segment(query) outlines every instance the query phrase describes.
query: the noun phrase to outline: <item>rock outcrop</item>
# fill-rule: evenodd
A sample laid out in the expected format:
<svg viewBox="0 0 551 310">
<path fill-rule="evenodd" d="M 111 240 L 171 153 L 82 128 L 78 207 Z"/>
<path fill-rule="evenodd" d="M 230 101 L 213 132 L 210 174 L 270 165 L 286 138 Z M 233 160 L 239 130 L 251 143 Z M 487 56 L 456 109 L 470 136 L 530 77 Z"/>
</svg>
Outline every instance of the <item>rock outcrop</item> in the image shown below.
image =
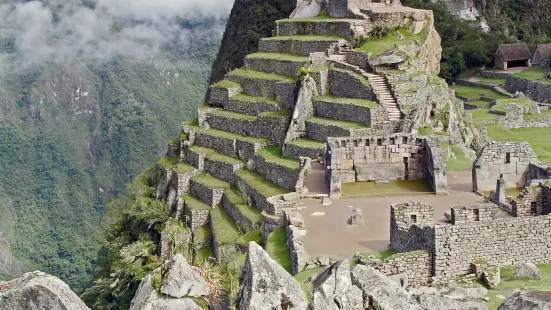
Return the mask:
<svg viewBox="0 0 551 310">
<path fill-rule="evenodd" d="M 191 297 L 208 296 L 208 289 L 207 284 L 205 281 L 194 267 L 189 265 L 185 258 L 180 254 L 176 254 L 172 260 L 166 263 L 161 288 L 161 293 L 172 297 L 179 298 L 186 296 Z"/>
<path fill-rule="evenodd" d="M 286 270 L 273 260 L 269 256 L 259 245 L 254 242 L 250 242 L 243 272 L 243 279 L 241 285 L 237 309 L 243 310 L 282 309 L 290 309 L 297 310 L 308 309 L 308 301 L 300 286 L 296 281 Z"/>
<path fill-rule="evenodd" d="M 363 309 L 362 291 L 356 286 L 352 284 L 350 273 L 350 265 L 348 260 L 342 260 L 325 269 L 312 281 L 313 291 L 313 310 L 331 310 L 344 309 L 348 310 Z"/>
<path fill-rule="evenodd" d="M 430 295 L 421 295 L 418 297 L 418 301 L 422 309 L 431 310 L 435 309 L 442 310 L 488 310 L 488 307 L 484 303 L 470 300 L 463 301 L 444 296 Z"/>
<path fill-rule="evenodd" d="M 538 279 L 538 280 L 542 278 L 541 271 L 534 264 L 530 263 L 523 263 L 516 266 L 515 274 L 515 278 L 521 278 Z"/>
<path fill-rule="evenodd" d="M 89 309 L 69 287 L 69 286 L 58 278 L 39 271 L 24 274 L 24 275 L 18 278 L 8 282 L 0 282 L 0 309 L 21 310 L 40 310 L 44 309 L 51 310 L 82 310 Z"/>
<path fill-rule="evenodd" d="M 551 291 L 517 291 L 512 294 L 499 306 L 498 310 L 551 310 Z"/>
<path fill-rule="evenodd" d="M 190 310 L 202 310 L 193 300 L 186 298 L 171 298 L 158 293 L 153 285 L 153 275 L 147 275 L 141 282 L 129 308 L 131 310 L 179 310 L 183 309 Z"/>
</svg>

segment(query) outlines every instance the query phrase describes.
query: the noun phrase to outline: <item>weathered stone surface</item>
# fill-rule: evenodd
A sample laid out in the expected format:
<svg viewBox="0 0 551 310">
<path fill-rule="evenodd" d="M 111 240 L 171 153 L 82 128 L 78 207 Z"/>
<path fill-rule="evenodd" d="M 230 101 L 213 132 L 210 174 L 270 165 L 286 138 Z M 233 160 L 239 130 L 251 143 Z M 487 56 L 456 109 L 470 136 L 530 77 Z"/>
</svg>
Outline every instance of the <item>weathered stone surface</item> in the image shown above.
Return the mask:
<svg viewBox="0 0 551 310">
<path fill-rule="evenodd" d="M 350 218 L 349 219 L 349 224 L 352 225 L 362 225 L 364 224 L 363 219 L 363 214 L 361 209 L 357 208 L 356 208 L 352 210 L 352 214 Z"/>
<path fill-rule="evenodd" d="M 490 266 L 486 268 L 485 268 L 483 272 L 482 273 L 482 278 L 487 285 L 491 289 L 495 288 L 499 285 L 500 281 L 500 268 L 496 266 Z"/>
<path fill-rule="evenodd" d="M 408 287 L 408 275 L 405 273 L 402 273 L 398 274 L 390 275 L 389 278 L 400 285 L 402 288 L 407 289 Z"/>
<path fill-rule="evenodd" d="M 250 242 L 248 250 L 247 257 L 243 271 L 243 279 L 241 285 L 237 308 L 241 310 L 284 309 L 288 309 L 299 310 L 308 308 L 308 302 L 300 286 L 292 276 L 276 262 L 270 258 L 266 252 L 255 242 Z"/>
<path fill-rule="evenodd" d="M 512 294 L 499 306 L 498 310 L 551 310 L 551 291 L 517 291 Z"/>
<path fill-rule="evenodd" d="M 482 287 L 465 288 L 461 287 L 457 287 L 446 293 L 445 292 L 444 296 L 450 298 L 458 300 L 480 299 L 485 297 L 488 291 L 486 288 Z"/>
<path fill-rule="evenodd" d="M 163 275 L 163 279 L 161 289 L 162 293 L 176 298 L 180 298 L 186 296 L 195 297 L 208 295 L 208 290 L 206 282 L 197 271 L 193 267 L 189 265 L 185 258 L 180 254 L 176 254 L 172 260 L 166 263 L 164 267 L 165 271 Z"/>
<path fill-rule="evenodd" d="M 342 260 L 330 266 L 323 271 L 312 281 L 313 299 L 313 310 L 323 310 L 344 309 L 348 310 L 363 309 L 363 303 L 362 292 L 357 286 L 353 285 L 350 275 L 350 265 L 348 260 Z"/>
<path fill-rule="evenodd" d="M 434 309 L 443 310 L 487 310 L 488 308 L 484 303 L 475 301 L 463 301 L 454 299 L 444 296 L 430 295 L 424 294 L 417 297 L 417 299 L 422 309 L 431 310 L 436 310 Z"/>
<path fill-rule="evenodd" d="M 202 310 L 193 300 L 186 298 L 174 298 L 163 296 L 156 291 L 152 284 L 152 275 L 147 275 L 141 282 L 135 295 L 131 302 L 129 310 Z"/>
<path fill-rule="evenodd" d="M 515 274 L 515 278 L 522 278 L 541 279 L 542 277 L 541 273 L 537 266 L 531 263 L 523 263 L 516 266 Z"/>
<path fill-rule="evenodd" d="M 89 309 L 69 287 L 69 286 L 59 279 L 55 277 L 39 271 L 27 273 L 20 277 L 8 282 L 0 282 L 0 309 L 21 310 L 40 310 L 44 309 L 51 310 L 80 310 Z"/>
<path fill-rule="evenodd" d="M 352 282 L 362 290 L 364 298 L 364 307 L 367 308 L 371 303 L 376 309 L 383 310 L 418 310 L 422 309 L 416 301 L 409 295 L 407 291 L 395 282 L 378 271 L 370 267 L 362 265 L 357 265 L 352 272 Z"/>
<path fill-rule="evenodd" d="M 317 258 L 318 261 L 320 266 L 329 266 L 330 264 L 330 260 L 328 256 L 322 255 Z"/>
</svg>

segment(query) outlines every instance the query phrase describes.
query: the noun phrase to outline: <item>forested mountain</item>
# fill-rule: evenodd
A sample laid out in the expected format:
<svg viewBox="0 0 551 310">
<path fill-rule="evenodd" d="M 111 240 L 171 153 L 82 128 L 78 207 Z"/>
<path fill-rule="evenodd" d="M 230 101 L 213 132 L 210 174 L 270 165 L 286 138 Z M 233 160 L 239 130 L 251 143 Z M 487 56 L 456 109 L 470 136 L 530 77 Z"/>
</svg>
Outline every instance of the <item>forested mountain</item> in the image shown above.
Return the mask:
<svg viewBox="0 0 551 310">
<path fill-rule="evenodd" d="M 0 4 L 0 97 L 0 275 L 10 277 L 26 269 L 38 269 L 56 275 L 68 283 L 77 292 L 83 289 L 89 281 L 102 240 L 102 219 L 109 201 L 116 197 L 136 175 L 153 162 L 165 151 L 167 141 L 176 138 L 181 122 L 192 118 L 205 93 L 212 62 L 217 51 L 225 22 L 224 14 L 190 17 L 192 8 L 170 2 L 157 4 L 174 6 L 164 9 L 151 3 L 141 12 L 128 1 L 52 1 L 4 2 Z M 123 5 L 129 5 L 133 12 L 124 11 Z M 170 13 L 178 9 L 185 13 Z M 131 22 L 128 16 L 138 19 Z"/>
</svg>

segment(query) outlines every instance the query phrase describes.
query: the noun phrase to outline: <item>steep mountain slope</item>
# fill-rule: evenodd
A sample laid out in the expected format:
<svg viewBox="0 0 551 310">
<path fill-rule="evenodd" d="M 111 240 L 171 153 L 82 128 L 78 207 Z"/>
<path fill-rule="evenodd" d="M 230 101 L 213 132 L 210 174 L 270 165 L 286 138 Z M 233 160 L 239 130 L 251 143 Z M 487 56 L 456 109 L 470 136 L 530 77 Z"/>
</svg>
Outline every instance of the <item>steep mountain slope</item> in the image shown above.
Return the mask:
<svg viewBox="0 0 551 310">
<path fill-rule="evenodd" d="M 222 33 L 223 21 L 209 20 L 198 23 L 181 24 L 186 33 L 187 45 L 164 46 L 162 54 L 143 60 L 134 60 L 128 57 L 117 57 L 105 62 L 91 64 L 69 59 L 61 63 L 49 63 L 33 69 L 3 74 L 0 78 L 0 198 L 0 237 L 0 271 L 5 277 L 17 274 L 23 270 L 11 253 L 27 264 L 57 276 L 71 285 L 75 291 L 81 290 L 90 279 L 101 240 L 101 222 L 106 203 L 112 199 L 143 169 L 163 153 L 166 141 L 176 137 L 175 132 L 182 120 L 191 118 L 206 89 L 209 71 Z"/>
</svg>

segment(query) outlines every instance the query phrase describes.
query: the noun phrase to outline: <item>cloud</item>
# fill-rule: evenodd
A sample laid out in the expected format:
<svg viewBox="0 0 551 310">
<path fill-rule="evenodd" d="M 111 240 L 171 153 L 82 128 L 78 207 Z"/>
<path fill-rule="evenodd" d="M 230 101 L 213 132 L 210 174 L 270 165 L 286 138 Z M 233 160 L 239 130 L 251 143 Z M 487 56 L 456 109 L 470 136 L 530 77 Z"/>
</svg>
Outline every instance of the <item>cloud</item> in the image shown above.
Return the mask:
<svg viewBox="0 0 551 310">
<path fill-rule="evenodd" d="M 85 62 L 100 62 L 119 56 L 143 59 L 155 55 L 165 43 L 176 41 L 184 45 L 189 37 L 189 31 L 180 26 L 181 20 L 196 20 L 227 17 L 234 0 L 49 0 L 35 1 L 5 3 L 0 4 L 0 37 L 4 51 L 0 53 L 0 65 L 5 71 L 7 66 L 14 68 L 26 68 L 49 62 L 64 63 L 75 58 Z"/>
</svg>

